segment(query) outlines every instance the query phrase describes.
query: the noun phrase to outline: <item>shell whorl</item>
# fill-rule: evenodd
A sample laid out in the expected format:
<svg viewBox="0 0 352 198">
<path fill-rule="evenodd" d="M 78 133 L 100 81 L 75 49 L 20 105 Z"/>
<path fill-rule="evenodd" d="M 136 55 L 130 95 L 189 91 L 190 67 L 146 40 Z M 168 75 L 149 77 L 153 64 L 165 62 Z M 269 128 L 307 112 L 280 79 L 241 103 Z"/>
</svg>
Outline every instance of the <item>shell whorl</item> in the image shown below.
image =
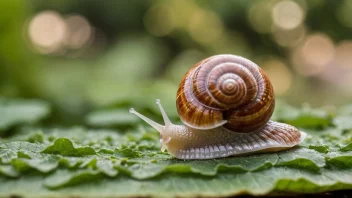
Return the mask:
<svg viewBox="0 0 352 198">
<path fill-rule="evenodd" d="M 235 132 L 251 132 L 261 128 L 268 122 L 273 112 L 275 103 L 273 88 L 266 74 L 254 63 L 249 60 L 239 56 L 231 55 L 216 55 L 203 60 L 193 66 L 186 74 L 181 82 L 177 93 L 176 106 L 181 119 L 187 126 L 199 129 L 209 129 L 224 125 L 225 128 Z"/>
</svg>

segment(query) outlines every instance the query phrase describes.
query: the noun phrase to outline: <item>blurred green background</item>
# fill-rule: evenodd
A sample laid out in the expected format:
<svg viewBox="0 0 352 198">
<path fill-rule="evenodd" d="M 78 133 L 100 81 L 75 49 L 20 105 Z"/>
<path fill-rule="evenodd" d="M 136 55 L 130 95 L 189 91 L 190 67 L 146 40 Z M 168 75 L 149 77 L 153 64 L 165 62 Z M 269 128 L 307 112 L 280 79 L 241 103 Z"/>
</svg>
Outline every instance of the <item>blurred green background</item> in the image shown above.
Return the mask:
<svg viewBox="0 0 352 198">
<path fill-rule="evenodd" d="M 352 97 L 352 0 L 332 1 L 318 0 L 302 1 L 282 0 L 254 1 L 240 0 L 224 1 L 202 0 L 148 0 L 144 1 L 136 0 L 121 1 L 99 0 L 5 0 L 0 2 L 0 95 L 4 97 L 39 98 L 47 100 L 54 104 L 56 113 L 63 118 L 73 122 L 72 116 L 78 118 L 93 110 L 108 107 L 122 107 L 128 109 L 131 105 L 137 109 L 156 111 L 155 99 L 160 98 L 170 115 L 176 115 L 175 100 L 176 90 L 182 77 L 193 64 L 206 57 L 217 54 L 227 53 L 240 55 L 250 59 L 263 68 L 271 78 L 277 98 L 284 100 L 291 104 L 309 103 L 313 106 L 330 105 L 339 105 L 350 102 Z"/>
</svg>

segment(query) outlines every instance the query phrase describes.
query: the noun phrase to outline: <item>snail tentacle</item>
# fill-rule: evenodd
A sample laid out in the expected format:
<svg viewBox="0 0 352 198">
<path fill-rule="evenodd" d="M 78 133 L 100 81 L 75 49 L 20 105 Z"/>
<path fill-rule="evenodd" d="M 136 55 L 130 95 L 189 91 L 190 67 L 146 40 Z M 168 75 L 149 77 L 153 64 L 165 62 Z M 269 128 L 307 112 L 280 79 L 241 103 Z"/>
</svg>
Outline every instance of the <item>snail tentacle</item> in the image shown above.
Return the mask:
<svg viewBox="0 0 352 198">
<path fill-rule="evenodd" d="M 163 118 L 164 124 L 165 122 L 165 127 L 167 127 L 171 125 L 172 125 L 172 124 L 165 111 L 161 104 L 161 102 L 159 98 L 158 100 L 157 98 L 156 103 L 158 106 Z"/>
<path fill-rule="evenodd" d="M 136 110 L 133 109 L 135 108 L 130 108 L 129 112 L 134 114 L 138 116 L 140 118 L 146 122 L 150 125 L 160 133 L 162 133 L 163 129 L 164 131 L 164 126 L 161 125 L 152 120 L 136 111 Z"/>
</svg>

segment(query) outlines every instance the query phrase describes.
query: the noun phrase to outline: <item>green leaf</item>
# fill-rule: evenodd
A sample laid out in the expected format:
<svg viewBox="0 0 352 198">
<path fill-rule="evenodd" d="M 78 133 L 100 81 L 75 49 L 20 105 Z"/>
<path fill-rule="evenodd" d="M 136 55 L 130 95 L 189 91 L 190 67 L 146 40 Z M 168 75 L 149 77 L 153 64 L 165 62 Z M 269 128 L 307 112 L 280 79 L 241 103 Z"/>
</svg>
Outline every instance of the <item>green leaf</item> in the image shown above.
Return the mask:
<svg viewBox="0 0 352 198">
<path fill-rule="evenodd" d="M 93 180 L 97 180 L 101 176 L 99 172 L 98 171 L 90 170 L 81 170 L 75 171 L 61 170 L 63 171 L 58 171 L 49 177 L 45 179 L 44 185 L 49 188 L 53 189 L 63 187 L 70 186 L 82 183 L 88 182 Z"/>
<path fill-rule="evenodd" d="M 19 174 L 15 169 L 13 166 L 9 165 L 0 165 L 0 177 L 1 175 L 1 174 L 8 177 L 18 177 L 19 175 Z"/>
<path fill-rule="evenodd" d="M 59 158 L 55 156 L 43 156 L 35 159 L 14 159 L 12 162 L 12 164 L 16 169 L 17 170 L 21 172 L 26 171 L 29 169 L 33 169 L 39 171 L 43 173 L 47 173 L 52 171 L 56 169 L 58 167 L 59 163 Z"/>
<path fill-rule="evenodd" d="M 44 139 L 44 137 L 42 133 L 40 132 L 36 133 L 34 133 L 30 135 L 27 139 L 28 142 L 34 143 L 38 142 L 36 143 L 43 143 Z"/>
<path fill-rule="evenodd" d="M 352 166 L 352 156 L 348 155 L 349 156 L 340 156 L 333 158 L 327 158 L 327 163 L 333 166 L 340 168 L 351 168 Z"/>
<path fill-rule="evenodd" d="M 321 109 L 312 109 L 312 108 L 308 106 L 304 106 L 300 109 L 295 108 L 286 104 L 280 104 L 280 102 L 276 109 L 272 118 L 278 121 L 287 123 L 297 127 L 306 128 L 313 128 L 318 129 L 325 128 L 333 124 L 333 117 L 328 111 Z"/>
<path fill-rule="evenodd" d="M 112 160 L 106 159 L 101 159 L 99 160 L 98 160 L 96 165 L 98 170 L 102 173 L 110 177 L 114 177 L 118 174 L 118 170 L 114 168 L 114 162 Z"/>
<path fill-rule="evenodd" d="M 86 163 L 91 160 L 93 159 L 86 156 L 84 157 L 67 157 L 67 156 L 65 157 L 60 159 L 59 162 L 60 165 L 69 169 L 76 169 L 80 167 L 81 167 L 81 165 Z"/>
<path fill-rule="evenodd" d="M 321 153 L 324 153 L 325 154 L 329 152 L 329 147 L 326 145 L 309 145 L 310 150 L 311 149 L 315 149 L 313 150 L 317 151 Z"/>
<path fill-rule="evenodd" d="M 352 143 L 351 143 L 347 145 L 342 147 L 340 150 L 343 151 L 352 151 Z"/>
<path fill-rule="evenodd" d="M 79 156 L 90 155 L 94 155 L 96 154 L 95 150 L 90 147 L 81 147 L 75 148 L 70 140 L 66 138 L 60 138 L 56 140 L 53 145 L 49 146 L 42 151 L 42 153 L 53 154 L 59 154 L 65 156 Z"/>
<path fill-rule="evenodd" d="M 37 100 L 9 100 L 1 98 L 0 99 L 0 132 L 5 131 L 15 126 L 22 124 L 32 124 L 36 123 L 49 115 L 50 111 L 50 106 L 45 102 Z"/>
<path fill-rule="evenodd" d="M 316 174 L 295 169 L 279 168 L 273 168 L 262 171 L 245 173 L 224 173 L 218 174 L 214 177 L 196 176 L 188 174 L 169 174 L 154 180 L 137 180 L 124 176 L 119 177 L 115 179 L 102 178 L 97 171 L 91 170 L 80 170 L 75 172 L 64 170 L 60 170 L 44 180 L 39 176 L 25 177 L 20 182 L 13 180 L 7 181 L 0 177 L 0 197 L 9 194 L 27 197 L 46 197 L 60 194 L 61 195 L 67 197 L 78 194 L 83 197 L 138 197 L 142 196 L 165 197 L 198 197 L 203 196 L 208 197 L 212 196 L 219 197 L 226 196 L 226 197 L 249 193 L 253 195 L 264 195 L 270 192 L 317 193 L 331 190 L 350 189 L 352 186 L 352 175 L 351 171 L 345 170 L 325 170 L 320 174 Z M 48 188 L 57 190 L 49 191 L 43 187 L 43 185 Z M 71 188 L 64 188 L 69 186 Z"/>
<path fill-rule="evenodd" d="M 0 148 L 0 162 L 4 164 L 6 164 L 10 163 L 11 160 L 17 157 L 17 153 L 14 151 L 10 149 L 4 148 Z"/>
<path fill-rule="evenodd" d="M 28 142 L 20 142 L 14 141 L 16 142 L 12 142 L 5 144 L 4 142 L 1 146 L 0 144 L 0 162 L 4 164 L 7 164 L 9 163 L 14 159 L 18 157 L 21 157 L 28 154 L 21 152 L 18 151 L 32 152 L 37 153 L 35 152 L 40 152 L 44 147 L 44 145 L 30 143 Z M 20 153 L 20 155 L 18 156 L 18 153 Z"/>
<path fill-rule="evenodd" d="M 352 121 L 352 116 L 339 116 L 335 118 L 334 117 L 334 121 L 335 127 L 336 125 L 339 129 L 343 130 L 347 130 L 352 129 L 352 124 L 351 119 Z"/>
<path fill-rule="evenodd" d="M 289 151 L 284 151 L 280 156 L 280 158 L 277 164 L 279 166 L 285 166 L 299 169 L 304 170 L 304 169 L 316 172 L 320 171 L 320 167 L 321 168 L 325 166 L 325 158 L 320 153 L 313 150 L 303 148 L 299 148 L 294 151 L 295 152 Z"/>
<path fill-rule="evenodd" d="M 119 157 L 125 157 L 132 158 L 136 158 L 140 156 L 140 153 L 131 149 L 132 148 L 119 148 L 121 149 L 116 148 L 115 151 L 115 155 Z"/>
</svg>

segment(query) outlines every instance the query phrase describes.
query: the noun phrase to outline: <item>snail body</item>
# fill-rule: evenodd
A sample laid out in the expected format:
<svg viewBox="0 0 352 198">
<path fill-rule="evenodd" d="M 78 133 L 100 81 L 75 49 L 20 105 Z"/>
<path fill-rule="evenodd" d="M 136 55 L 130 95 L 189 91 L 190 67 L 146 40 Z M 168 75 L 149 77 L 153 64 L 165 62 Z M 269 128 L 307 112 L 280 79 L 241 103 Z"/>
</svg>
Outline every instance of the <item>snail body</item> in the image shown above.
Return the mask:
<svg viewBox="0 0 352 198">
<path fill-rule="evenodd" d="M 181 121 L 186 125 L 175 125 L 171 123 L 164 110 L 159 100 L 156 101 L 162 114 L 165 126 L 159 124 L 140 114 L 133 109 L 129 111 L 135 114 L 160 132 L 161 137 L 160 141 L 162 145 L 161 150 L 168 150 L 169 154 L 180 159 L 206 159 L 217 158 L 256 152 L 269 152 L 282 150 L 290 148 L 302 142 L 306 136 L 306 134 L 287 124 L 275 122 L 270 120 L 275 104 L 273 89 L 271 83 L 266 75 L 256 64 L 245 58 L 233 55 L 216 55 L 203 60 L 192 67 L 186 74 L 181 82 L 177 94 L 176 105 Z"/>
</svg>

